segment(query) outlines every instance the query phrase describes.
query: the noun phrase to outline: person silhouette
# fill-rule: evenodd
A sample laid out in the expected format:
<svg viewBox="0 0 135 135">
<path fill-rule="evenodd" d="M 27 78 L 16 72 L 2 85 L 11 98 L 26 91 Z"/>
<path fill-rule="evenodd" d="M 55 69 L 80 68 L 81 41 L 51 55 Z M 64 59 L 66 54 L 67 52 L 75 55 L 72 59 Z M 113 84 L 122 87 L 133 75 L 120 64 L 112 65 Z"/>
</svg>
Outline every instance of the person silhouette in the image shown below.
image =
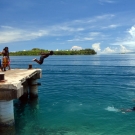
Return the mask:
<svg viewBox="0 0 135 135">
<path fill-rule="evenodd" d="M 35 57 L 33 60 L 34 61 L 41 65 L 42 64 L 43 64 L 45 58 L 46 58 L 51 55 L 53 55 L 53 53 L 55 52 L 51 51 L 48 53 L 40 53 L 41 55 L 39 60 L 38 61 Z"/>
<path fill-rule="evenodd" d="M 6 71 L 6 67 L 8 67 L 10 71 L 10 64 L 9 51 L 8 47 L 5 47 L 2 52 L 1 54 L 3 55 L 2 62 L 2 70 L 5 71 Z"/>
<path fill-rule="evenodd" d="M 130 109 L 121 109 L 122 112 L 130 112 L 135 111 L 135 107 L 134 107 Z"/>
</svg>

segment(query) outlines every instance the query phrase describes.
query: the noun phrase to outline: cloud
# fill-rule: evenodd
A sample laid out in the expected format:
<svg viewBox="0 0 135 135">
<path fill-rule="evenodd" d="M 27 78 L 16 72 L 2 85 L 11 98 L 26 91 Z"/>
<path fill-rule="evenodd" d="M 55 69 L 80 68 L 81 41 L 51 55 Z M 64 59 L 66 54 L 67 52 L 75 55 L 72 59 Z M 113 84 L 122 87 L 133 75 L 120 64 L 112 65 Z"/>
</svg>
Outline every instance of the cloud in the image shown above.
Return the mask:
<svg viewBox="0 0 135 135">
<path fill-rule="evenodd" d="M 106 48 L 101 52 L 106 54 L 107 53 L 116 53 L 116 50 L 111 49 L 110 47 L 106 47 Z"/>
<path fill-rule="evenodd" d="M 26 41 L 36 39 L 40 37 L 47 36 L 62 36 L 67 35 L 65 36 L 69 35 L 73 35 L 73 33 L 80 32 L 84 30 L 83 28 L 79 27 L 74 28 L 74 27 L 62 25 L 56 25 L 52 26 L 48 26 L 48 27 L 37 30 L 36 29 L 32 30 L 25 28 L 27 29 L 16 28 L 8 26 L 1 26 L 0 33 L 0 43 L 5 43 L 21 41 Z M 87 39 L 83 39 L 85 40 L 89 40 L 88 37 Z"/>
<path fill-rule="evenodd" d="M 52 27 L 53 31 L 63 31 L 76 32 L 83 31 L 85 29 L 81 27 L 74 28 L 76 27 L 67 26 L 65 25 L 59 26 L 61 25 L 56 25 Z"/>
<path fill-rule="evenodd" d="M 91 37 L 100 36 L 98 35 L 102 33 L 99 32 L 90 32 L 89 34 Z"/>
<path fill-rule="evenodd" d="M 110 47 L 106 47 L 103 51 L 100 52 L 105 54 L 112 53 L 126 53 L 133 52 L 125 47 L 126 46 L 121 45 L 120 46 L 111 48 Z"/>
<path fill-rule="evenodd" d="M 132 37 L 133 38 L 135 39 L 135 26 L 132 26 L 130 30 L 128 32 Z"/>
<path fill-rule="evenodd" d="M 103 29 L 111 29 L 116 28 L 120 25 L 114 24 L 110 24 L 112 25 L 105 26 L 100 28 Z"/>
<path fill-rule="evenodd" d="M 77 20 L 66 22 L 59 24 L 47 26 L 43 26 L 42 28 L 37 27 L 35 28 L 31 28 L 32 26 L 28 28 L 28 26 L 21 28 L 17 28 L 9 26 L 0 26 L 0 43 L 8 43 L 15 42 L 33 40 L 42 37 L 48 36 L 53 37 L 53 36 L 58 37 L 64 37 L 68 36 L 73 37 L 67 41 L 89 41 L 93 40 L 98 36 L 100 32 L 98 32 L 100 26 L 98 24 L 100 20 L 100 23 L 106 19 L 108 20 L 114 17 L 114 15 L 112 14 L 103 14 L 105 15 L 96 16 L 94 17 Z M 94 31 L 90 33 L 89 33 L 90 31 Z M 101 36 L 100 37 L 101 39 Z"/>
<path fill-rule="evenodd" d="M 78 46 L 74 46 L 69 50 L 82 50 L 82 47 Z"/>
<path fill-rule="evenodd" d="M 133 52 L 125 47 L 126 46 L 120 45 L 120 46 L 120 53 L 124 53 Z"/>
<path fill-rule="evenodd" d="M 85 35 L 75 37 L 74 39 L 70 39 L 66 41 L 70 42 L 81 41 L 89 41 L 93 40 L 102 33 L 98 32 L 89 32 L 91 33 L 87 33 L 87 35 L 83 34 Z M 102 34 L 102 36 L 103 36 L 103 35 Z"/>
<path fill-rule="evenodd" d="M 115 53 L 116 52 L 116 48 L 114 49 L 109 48 L 111 47 L 107 47 L 102 51 L 100 47 L 100 43 L 95 43 L 93 44 L 92 45 L 92 49 L 93 49 L 98 53 L 102 53 L 100 54 L 104 53 L 102 54 Z"/>
<path fill-rule="evenodd" d="M 12 27 L 8 26 L 1 26 L 1 28 L 12 29 Z"/>
<path fill-rule="evenodd" d="M 101 51 L 100 47 L 100 43 L 96 43 L 92 44 L 92 49 L 94 49 L 97 53 Z"/>
<path fill-rule="evenodd" d="M 75 39 L 66 40 L 69 42 L 82 41 L 86 41 L 93 40 L 93 38 L 89 37 L 83 37 L 85 38 L 79 37 L 77 38 L 73 38 Z"/>
<path fill-rule="evenodd" d="M 125 37 L 121 39 L 116 39 L 118 40 L 114 43 L 111 44 L 114 45 L 120 45 L 127 46 L 127 47 L 135 49 L 135 26 L 133 26 L 128 30 L 126 31 L 127 35 Z"/>
<path fill-rule="evenodd" d="M 99 0 L 100 3 L 115 3 L 117 1 L 113 0 Z"/>
<path fill-rule="evenodd" d="M 0 43 L 6 43 L 20 41 L 25 41 L 35 39 L 41 37 L 45 35 L 48 35 L 48 31 L 42 30 L 35 31 L 31 31 L 19 29 L 14 28 L 6 26 L 3 26 L 5 27 L 1 27 L 5 29 L 1 31 L 0 34 Z"/>
<path fill-rule="evenodd" d="M 117 47 L 112 47 L 114 48 L 110 47 L 107 47 L 103 50 L 101 50 L 100 45 L 100 43 L 96 43 L 92 44 L 92 49 L 94 49 L 97 53 L 102 54 L 106 54 L 119 53 L 126 53 L 133 52 L 131 50 L 126 48 L 125 46 L 121 45 L 120 45 Z"/>
<path fill-rule="evenodd" d="M 92 17 L 89 17 L 81 19 L 69 21 L 61 24 L 60 26 L 75 26 L 73 28 L 79 27 L 80 25 L 84 27 L 80 27 L 80 31 L 82 29 L 84 29 L 85 25 L 88 27 L 88 24 L 90 29 L 91 28 L 95 27 L 95 24 L 98 23 L 97 25 L 99 25 L 99 21 L 100 21 L 104 20 L 102 21 L 106 20 L 106 21 L 115 17 L 115 15 L 113 14 L 105 14 L 96 16 Z M 94 25 L 90 25 L 91 24 L 93 24 L 94 22 Z"/>
</svg>

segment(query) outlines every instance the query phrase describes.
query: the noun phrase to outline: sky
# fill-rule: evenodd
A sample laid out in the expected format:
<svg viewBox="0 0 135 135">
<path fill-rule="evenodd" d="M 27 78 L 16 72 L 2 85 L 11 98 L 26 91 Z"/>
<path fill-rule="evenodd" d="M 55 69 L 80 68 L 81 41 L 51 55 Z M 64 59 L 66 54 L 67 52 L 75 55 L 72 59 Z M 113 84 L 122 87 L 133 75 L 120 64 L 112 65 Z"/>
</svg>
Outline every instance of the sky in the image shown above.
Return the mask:
<svg viewBox="0 0 135 135">
<path fill-rule="evenodd" d="M 118 53 L 135 52 L 135 0 L 0 0 L 0 48 L 2 51 L 5 46 L 8 46 L 10 51 L 30 50 L 34 48 L 38 48 L 48 50 L 73 50 L 88 49 L 86 48 L 94 49 L 98 53 Z"/>
</svg>

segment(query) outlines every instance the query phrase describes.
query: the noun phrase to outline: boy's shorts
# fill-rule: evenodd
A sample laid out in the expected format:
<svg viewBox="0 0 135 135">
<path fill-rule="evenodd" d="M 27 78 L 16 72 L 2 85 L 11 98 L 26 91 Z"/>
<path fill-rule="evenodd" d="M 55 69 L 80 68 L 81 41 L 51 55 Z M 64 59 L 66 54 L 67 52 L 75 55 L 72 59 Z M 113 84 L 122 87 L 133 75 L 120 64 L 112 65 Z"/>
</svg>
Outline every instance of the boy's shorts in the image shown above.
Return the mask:
<svg viewBox="0 0 135 135">
<path fill-rule="evenodd" d="M 44 60 L 44 56 L 41 56 L 40 59 L 40 66 L 42 64 Z"/>
</svg>

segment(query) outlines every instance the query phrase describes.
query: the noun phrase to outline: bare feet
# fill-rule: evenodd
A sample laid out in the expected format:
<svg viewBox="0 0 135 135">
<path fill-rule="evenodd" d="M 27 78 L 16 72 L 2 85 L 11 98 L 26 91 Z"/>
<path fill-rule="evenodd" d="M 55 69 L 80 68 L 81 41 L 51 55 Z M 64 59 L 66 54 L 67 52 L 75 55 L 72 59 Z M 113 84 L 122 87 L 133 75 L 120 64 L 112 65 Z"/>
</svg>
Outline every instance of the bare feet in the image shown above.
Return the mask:
<svg viewBox="0 0 135 135">
<path fill-rule="evenodd" d="M 36 58 L 35 58 L 31 61 L 36 61 Z"/>
</svg>

